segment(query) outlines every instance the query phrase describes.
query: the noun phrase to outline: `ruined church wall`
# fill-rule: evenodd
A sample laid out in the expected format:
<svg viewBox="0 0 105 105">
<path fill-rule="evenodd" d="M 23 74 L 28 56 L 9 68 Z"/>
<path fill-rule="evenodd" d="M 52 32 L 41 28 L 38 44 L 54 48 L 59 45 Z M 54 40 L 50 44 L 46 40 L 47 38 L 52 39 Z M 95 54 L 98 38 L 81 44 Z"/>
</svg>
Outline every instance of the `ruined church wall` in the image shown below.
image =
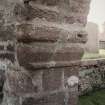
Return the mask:
<svg viewBox="0 0 105 105">
<path fill-rule="evenodd" d="M 13 63 L 5 70 L 6 81 L 5 79 L 4 91 L 3 105 L 61 105 L 76 105 L 78 101 L 78 66 L 76 65 L 72 66 L 71 62 L 76 60 L 80 60 L 84 52 L 83 48 L 84 44 L 87 40 L 87 34 L 84 29 L 87 21 L 87 17 L 89 10 L 89 6 L 90 0 L 57 0 L 59 1 L 53 0 L 33 0 L 29 2 L 31 0 L 0 0 L 0 8 L 3 15 L 0 22 L 1 26 L 0 26 L 1 54 L 2 54 L 1 59 L 8 63 L 8 60 Z M 72 84 L 72 79 L 74 80 Z"/>
<path fill-rule="evenodd" d="M 105 88 L 105 59 L 94 59 L 96 60 L 92 60 L 82 61 L 80 66 L 79 67 L 79 80 L 80 78 L 79 85 L 79 95 L 83 95 L 96 90 L 103 89 Z"/>
<path fill-rule="evenodd" d="M 105 59 L 97 59 L 93 60 L 85 60 L 81 62 L 81 61 L 76 62 L 72 62 L 71 66 L 70 63 L 68 68 L 67 66 L 67 70 L 65 72 L 65 77 L 66 77 L 70 76 L 68 75 L 71 74 L 71 71 L 75 76 L 75 69 L 77 69 L 78 67 L 79 73 L 79 83 L 78 87 L 79 95 L 83 95 L 88 94 L 88 93 L 96 90 L 103 89 L 105 88 Z M 3 88 L 5 80 L 5 69 L 7 68 L 2 69 L 4 68 L 0 69 L 0 102 L 2 102 L 3 98 Z M 74 90 L 77 88 L 73 87 L 71 89 L 72 91 L 76 91 Z M 59 76 L 58 73 L 59 75 L 59 72 L 56 72 L 57 73 L 56 76 Z M 55 80 L 53 84 L 58 82 L 56 81 L 55 83 Z M 62 68 L 62 71 L 59 71 L 61 72 L 64 71 Z M 61 69 L 60 67 L 58 70 L 61 70 Z M 63 76 L 61 77 L 60 78 L 60 79 L 64 77 Z M 58 79 L 60 82 L 59 77 L 58 78 Z M 58 83 L 58 87 L 60 87 L 59 85 Z M 4 64 L 6 63 L 2 64 L 5 66 Z M 52 90 L 54 88 L 53 86 Z M 57 84 L 56 87 L 57 89 Z M 66 78 L 65 79 L 66 82 Z M 67 85 L 66 83 L 65 85 Z M 52 76 L 53 78 L 53 75 Z M 52 85 L 52 82 L 51 83 Z M 57 96 L 58 98 L 58 95 Z"/>
</svg>

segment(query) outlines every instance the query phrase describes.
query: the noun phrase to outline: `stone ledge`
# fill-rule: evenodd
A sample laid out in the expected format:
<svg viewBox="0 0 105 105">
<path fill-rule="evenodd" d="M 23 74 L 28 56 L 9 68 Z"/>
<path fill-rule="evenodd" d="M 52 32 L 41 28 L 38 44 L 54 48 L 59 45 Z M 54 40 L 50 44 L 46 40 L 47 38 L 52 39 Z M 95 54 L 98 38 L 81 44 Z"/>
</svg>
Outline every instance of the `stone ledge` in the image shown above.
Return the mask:
<svg viewBox="0 0 105 105">
<path fill-rule="evenodd" d="M 25 23 L 17 25 L 17 32 L 16 34 L 18 42 L 28 43 L 37 42 L 53 42 L 53 43 L 58 41 L 61 42 L 59 41 L 63 42 L 76 43 L 86 43 L 87 39 L 87 32 L 86 34 L 85 30 L 82 25 L 76 24 L 68 25 L 70 24 L 64 25 L 66 24 L 59 24 L 43 21 L 36 20 L 32 22 L 34 23 L 32 24 L 33 23 L 29 24 L 31 23 L 23 24 Z"/>
<path fill-rule="evenodd" d="M 31 63 L 31 64 L 35 69 L 39 69 L 44 68 L 45 69 L 52 68 L 56 68 L 69 67 L 77 66 L 78 68 L 78 66 L 86 68 L 85 67 L 92 66 L 96 67 L 95 66 L 97 67 L 100 66 L 105 65 L 105 59 L 104 58 L 102 59 L 97 59 L 91 60 L 87 60 L 79 61 L 81 60 L 72 61 L 68 62 L 70 61 L 62 61 L 58 62 L 52 61 L 44 63 L 46 62 L 44 62 L 40 63 L 42 62 L 38 63 Z"/>
<path fill-rule="evenodd" d="M 96 64 L 97 67 L 101 65 L 105 65 L 105 58 L 101 58 L 99 59 L 94 59 L 82 60 L 81 62 L 81 66 L 95 66 Z"/>
</svg>

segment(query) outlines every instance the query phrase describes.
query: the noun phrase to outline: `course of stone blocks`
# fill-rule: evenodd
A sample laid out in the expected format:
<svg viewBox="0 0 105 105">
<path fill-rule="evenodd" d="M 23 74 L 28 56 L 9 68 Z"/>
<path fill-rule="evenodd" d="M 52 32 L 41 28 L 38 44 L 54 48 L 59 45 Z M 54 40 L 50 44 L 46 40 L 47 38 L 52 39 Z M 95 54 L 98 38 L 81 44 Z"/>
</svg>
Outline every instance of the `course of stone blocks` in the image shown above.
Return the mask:
<svg viewBox="0 0 105 105">
<path fill-rule="evenodd" d="M 84 61 L 82 62 L 80 67 L 78 68 L 80 68 L 79 73 L 79 80 L 80 78 L 79 85 L 79 95 L 83 95 L 88 93 L 94 91 L 101 89 L 104 89 L 105 87 L 105 59 L 94 59 L 96 60 L 92 60 Z"/>
<path fill-rule="evenodd" d="M 77 105 L 78 99 L 78 66 L 72 63 L 73 62 L 81 59 L 84 52 L 83 48 L 84 44 L 87 40 L 87 34 L 84 29 L 87 21 L 87 17 L 89 9 L 90 0 L 17 0 L 1 0 L 0 3 L 1 16 L 2 16 L 0 23 L 1 24 L 0 31 L 0 36 L 1 44 L 3 41 L 5 47 L 1 46 L 3 54 L 9 54 L 4 58 L 0 58 L 9 60 L 12 62 L 5 71 L 5 79 L 6 77 L 4 88 L 4 92 L 3 105 Z M 13 58 L 9 56 L 12 54 Z"/>
</svg>

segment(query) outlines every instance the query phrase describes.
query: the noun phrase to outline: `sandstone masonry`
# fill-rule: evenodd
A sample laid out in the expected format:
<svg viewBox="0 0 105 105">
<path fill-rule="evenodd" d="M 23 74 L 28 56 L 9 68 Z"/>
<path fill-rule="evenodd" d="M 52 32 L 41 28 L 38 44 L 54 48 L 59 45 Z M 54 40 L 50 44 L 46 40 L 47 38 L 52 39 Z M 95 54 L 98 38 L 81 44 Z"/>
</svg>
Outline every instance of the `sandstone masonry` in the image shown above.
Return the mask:
<svg viewBox="0 0 105 105">
<path fill-rule="evenodd" d="M 90 0 L 17 0 L 0 0 L 0 8 L 2 13 L 1 24 L 2 24 L 0 34 L 1 32 L 0 38 L 2 42 L 1 47 L 2 52 L 6 51 L 7 56 L 1 56 L 2 59 L 9 59 L 12 63 L 5 72 L 6 78 L 4 89 L 4 94 L 3 105 L 76 105 L 78 101 L 78 66 L 73 66 L 73 69 L 70 65 L 75 61 L 80 60 L 84 52 L 83 48 L 84 44 L 87 40 L 87 34 L 84 29 L 87 21 L 87 17 L 89 9 Z"/>
</svg>

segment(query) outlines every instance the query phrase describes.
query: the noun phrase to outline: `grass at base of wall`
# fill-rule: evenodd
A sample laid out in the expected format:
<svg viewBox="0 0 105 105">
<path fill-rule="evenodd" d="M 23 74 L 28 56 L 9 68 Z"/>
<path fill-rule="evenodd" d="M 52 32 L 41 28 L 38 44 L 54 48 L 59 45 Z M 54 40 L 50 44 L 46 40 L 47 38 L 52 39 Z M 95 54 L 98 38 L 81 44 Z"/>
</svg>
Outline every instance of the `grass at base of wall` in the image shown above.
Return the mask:
<svg viewBox="0 0 105 105">
<path fill-rule="evenodd" d="M 105 50 L 104 49 L 100 49 L 99 52 L 100 53 L 85 53 L 82 58 L 83 59 L 92 59 L 105 58 Z"/>
<path fill-rule="evenodd" d="M 98 91 L 97 91 L 93 93 L 92 93 L 89 95 L 85 96 L 81 96 L 79 99 L 79 105 L 105 105 L 105 90 L 100 90 Z"/>
</svg>

